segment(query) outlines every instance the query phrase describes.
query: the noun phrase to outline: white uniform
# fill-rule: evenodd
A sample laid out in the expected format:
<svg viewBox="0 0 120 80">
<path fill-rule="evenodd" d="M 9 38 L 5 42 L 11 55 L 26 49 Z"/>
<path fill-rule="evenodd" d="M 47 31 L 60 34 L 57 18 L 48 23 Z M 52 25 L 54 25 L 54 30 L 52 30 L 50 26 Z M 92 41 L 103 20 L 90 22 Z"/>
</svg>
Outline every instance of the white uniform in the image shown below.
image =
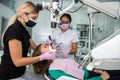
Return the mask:
<svg viewBox="0 0 120 80">
<path fill-rule="evenodd" d="M 61 43 L 59 48 L 56 53 L 56 57 L 65 57 L 61 54 L 62 52 L 63 51 L 69 49 L 71 49 L 71 46 L 73 42 L 78 42 L 78 37 L 75 31 L 73 31 L 69 29 L 67 31 L 63 32 L 59 29 L 59 30 L 54 31 L 52 35 L 51 36 L 52 39 L 55 40 L 55 44 L 57 44 Z M 74 55 L 69 55 L 66 57 L 74 59 Z"/>
</svg>

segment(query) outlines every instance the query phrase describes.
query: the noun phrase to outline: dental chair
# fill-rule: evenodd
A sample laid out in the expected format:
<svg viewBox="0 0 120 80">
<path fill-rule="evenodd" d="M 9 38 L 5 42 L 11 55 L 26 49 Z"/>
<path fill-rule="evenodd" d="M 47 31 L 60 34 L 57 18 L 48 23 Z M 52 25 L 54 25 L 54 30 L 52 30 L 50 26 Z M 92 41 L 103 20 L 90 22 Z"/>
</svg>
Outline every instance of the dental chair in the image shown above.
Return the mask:
<svg viewBox="0 0 120 80">
<path fill-rule="evenodd" d="M 98 44 L 95 48 L 91 50 L 92 62 L 89 63 L 86 68 L 89 70 L 98 69 L 106 70 L 110 75 L 111 76 L 110 80 L 120 80 L 120 76 L 119 78 L 120 74 L 120 30 L 117 31 L 112 35 L 106 39 L 102 41 L 99 43 Z"/>
<path fill-rule="evenodd" d="M 115 70 L 120 70 L 120 30 L 119 30 L 112 35 L 106 39 L 102 41 L 99 43 L 98 44 L 95 48 L 91 50 L 91 55 L 93 59 L 91 63 L 94 63 L 94 67 L 98 68 L 98 67 L 102 69 L 103 68 L 104 69 L 113 70 L 117 69 Z M 113 64 L 115 65 L 110 65 Z"/>
</svg>

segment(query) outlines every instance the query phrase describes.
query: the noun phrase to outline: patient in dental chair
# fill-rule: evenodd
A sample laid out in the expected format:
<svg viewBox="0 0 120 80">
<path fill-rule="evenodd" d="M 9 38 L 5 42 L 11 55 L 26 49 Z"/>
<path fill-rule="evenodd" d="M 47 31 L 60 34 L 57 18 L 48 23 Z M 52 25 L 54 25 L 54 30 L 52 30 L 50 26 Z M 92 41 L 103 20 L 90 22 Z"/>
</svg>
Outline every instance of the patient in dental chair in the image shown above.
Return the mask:
<svg viewBox="0 0 120 80">
<path fill-rule="evenodd" d="M 45 74 L 49 74 L 52 78 L 56 80 L 61 77 L 64 76 L 73 78 L 79 80 L 108 80 L 110 76 L 109 75 L 106 71 L 98 70 L 89 71 L 85 68 L 80 67 L 79 69 L 78 66 L 79 65 L 76 61 L 75 63 L 75 60 L 63 58 L 55 58 L 55 59 L 51 61 L 52 60 L 47 60 L 41 61 L 37 63 L 33 64 L 34 71 L 35 73 L 44 75 Z M 37 46 L 33 53 L 33 56 L 37 56 L 42 54 L 48 51 L 55 51 L 57 50 L 50 48 L 52 47 L 44 44 L 41 44 Z M 94 76 L 91 77 L 91 73 L 93 75 L 94 73 Z"/>
</svg>

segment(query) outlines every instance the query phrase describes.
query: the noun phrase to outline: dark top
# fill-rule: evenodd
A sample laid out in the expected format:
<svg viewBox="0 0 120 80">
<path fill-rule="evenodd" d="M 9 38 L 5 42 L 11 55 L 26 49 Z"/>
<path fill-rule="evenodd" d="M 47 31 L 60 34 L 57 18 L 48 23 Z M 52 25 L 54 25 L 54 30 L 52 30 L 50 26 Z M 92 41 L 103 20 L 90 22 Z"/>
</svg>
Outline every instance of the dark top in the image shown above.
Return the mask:
<svg viewBox="0 0 120 80">
<path fill-rule="evenodd" d="M 15 23 L 10 26 L 5 33 L 3 39 L 4 49 L 4 53 L 1 59 L 0 72 L 0 79 L 5 80 L 6 80 L 19 77 L 24 74 L 26 67 L 24 66 L 20 67 L 16 67 L 12 61 L 11 57 L 10 56 L 10 52 L 8 44 L 9 39 L 10 40 L 15 39 L 19 40 L 22 44 L 22 57 L 26 57 L 27 55 L 30 44 L 29 40 L 30 38 L 30 36 L 28 32 L 24 26 L 17 20 L 16 19 Z M 18 54 L 17 52 L 16 54 Z"/>
</svg>

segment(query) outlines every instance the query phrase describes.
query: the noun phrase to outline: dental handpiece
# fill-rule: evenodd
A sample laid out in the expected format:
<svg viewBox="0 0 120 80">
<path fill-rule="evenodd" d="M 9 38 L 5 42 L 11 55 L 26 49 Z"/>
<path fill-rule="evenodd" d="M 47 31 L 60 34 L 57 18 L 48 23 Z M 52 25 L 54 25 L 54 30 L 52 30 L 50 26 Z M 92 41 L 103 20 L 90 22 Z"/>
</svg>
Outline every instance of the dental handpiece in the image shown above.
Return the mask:
<svg viewBox="0 0 120 80">
<path fill-rule="evenodd" d="M 50 38 L 48 39 L 52 41 L 52 39 L 50 35 L 48 37 Z M 52 42 L 50 45 L 52 46 Z"/>
<path fill-rule="evenodd" d="M 48 36 L 50 40 L 52 40 L 51 36 L 50 35 Z"/>
</svg>

